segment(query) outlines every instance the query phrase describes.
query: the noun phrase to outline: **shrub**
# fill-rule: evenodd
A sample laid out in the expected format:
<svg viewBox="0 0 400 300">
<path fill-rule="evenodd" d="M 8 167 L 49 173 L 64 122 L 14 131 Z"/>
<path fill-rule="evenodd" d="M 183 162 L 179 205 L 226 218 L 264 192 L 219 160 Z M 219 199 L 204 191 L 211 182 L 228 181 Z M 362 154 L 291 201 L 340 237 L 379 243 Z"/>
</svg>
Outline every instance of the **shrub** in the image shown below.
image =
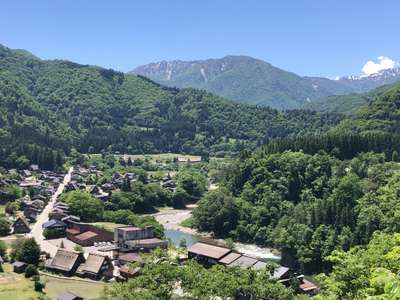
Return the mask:
<svg viewBox="0 0 400 300">
<path fill-rule="evenodd" d="M 30 278 L 35 275 L 39 275 L 38 274 L 37 268 L 34 265 L 30 264 L 26 267 L 25 274 L 25 276 L 26 278 Z"/>
<path fill-rule="evenodd" d="M 45 283 L 44 283 L 39 280 L 37 281 L 35 281 L 34 284 L 34 290 L 38 292 L 42 292 L 45 287 Z"/>
</svg>

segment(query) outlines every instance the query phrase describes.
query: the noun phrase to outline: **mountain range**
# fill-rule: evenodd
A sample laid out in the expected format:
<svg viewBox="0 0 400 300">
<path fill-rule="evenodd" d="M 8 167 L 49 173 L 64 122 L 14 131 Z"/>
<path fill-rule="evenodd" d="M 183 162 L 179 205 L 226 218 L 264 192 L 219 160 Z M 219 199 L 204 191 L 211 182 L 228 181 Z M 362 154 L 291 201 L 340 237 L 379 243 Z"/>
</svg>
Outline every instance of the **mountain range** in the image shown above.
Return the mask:
<svg viewBox="0 0 400 300">
<path fill-rule="evenodd" d="M 68 153 L 74 148 L 83 153 L 98 153 L 104 151 L 116 151 L 126 153 L 150 153 L 171 152 L 190 153 L 202 155 L 223 155 L 247 149 L 253 149 L 273 138 L 304 134 L 308 131 L 323 132 L 336 125 L 343 117 L 333 114 L 324 114 L 308 111 L 293 111 L 281 112 L 274 109 L 243 104 L 231 101 L 201 90 L 169 88 L 154 82 L 147 78 L 90 65 L 84 65 L 64 60 L 42 60 L 24 50 L 14 50 L 0 45 L 0 165 L 13 166 L 18 161 L 38 162 L 38 147 L 46 152 L 48 148 Z"/>
<path fill-rule="evenodd" d="M 394 69 L 384 70 L 379 73 L 368 76 L 354 76 L 342 77 L 336 80 L 320 77 L 303 77 L 276 67 L 267 62 L 247 56 L 227 56 L 220 59 L 212 59 L 192 61 L 163 61 L 136 67 L 131 73 L 147 77 L 163 85 L 181 88 L 193 87 L 199 89 L 203 89 L 220 96 L 244 103 L 266 106 L 282 110 L 287 109 L 296 109 L 325 97 L 335 95 L 343 95 L 354 93 L 367 92 L 382 85 L 393 83 L 400 80 L 400 69 Z"/>
</svg>

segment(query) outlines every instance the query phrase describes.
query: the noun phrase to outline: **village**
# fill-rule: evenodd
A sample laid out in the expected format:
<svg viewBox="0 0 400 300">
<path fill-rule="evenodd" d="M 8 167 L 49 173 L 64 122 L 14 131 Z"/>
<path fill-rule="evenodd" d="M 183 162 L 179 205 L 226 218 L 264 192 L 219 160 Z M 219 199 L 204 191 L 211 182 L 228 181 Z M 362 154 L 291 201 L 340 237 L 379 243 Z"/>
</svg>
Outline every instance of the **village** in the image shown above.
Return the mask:
<svg viewBox="0 0 400 300">
<path fill-rule="evenodd" d="M 100 184 L 90 184 L 92 176 L 101 177 L 103 172 L 94 165 L 85 168 L 78 165 L 69 168 L 67 175 L 45 171 L 41 171 L 38 166 L 31 166 L 29 170 L 18 171 L 14 170 L 8 171 L 13 175 L 13 179 L 8 179 L 4 184 L 15 184 L 20 187 L 24 195 L 20 200 L 19 212 L 10 217 L 12 222 L 11 236 L 33 237 L 40 246 L 41 250 L 41 272 L 69 278 L 82 278 L 93 281 L 122 282 L 139 275 L 144 262 L 142 255 L 158 248 L 172 250 L 176 245 L 171 245 L 168 240 L 157 237 L 152 226 L 139 227 L 119 224 L 113 224 L 107 227 L 94 223 L 82 222 L 79 216 L 72 214 L 68 205 L 63 200 L 63 193 L 78 191 L 84 191 L 101 201 L 108 201 L 113 193 L 122 189 L 128 183 L 135 182 L 138 178 L 138 174 L 131 172 L 122 173 L 114 172 L 111 177 L 111 181 Z M 194 259 L 206 267 L 218 264 L 230 267 L 259 270 L 265 269 L 267 264 L 264 260 L 239 252 L 220 244 L 211 241 L 211 243 L 197 242 L 180 251 L 178 257 L 179 263 L 184 264 L 187 259 Z M 297 278 L 302 293 L 312 295 L 318 291 L 317 286 L 292 269 L 278 265 L 272 275 L 274 279 L 289 287 L 291 278 Z M 176 183 L 169 173 L 160 180 L 149 178 L 150 181 L 159 183 L 161 188 L 171 191 L 175 189 Z M 85 299 L 84 296 L 66 290 L 58 296 L 58 300 L 75 299 Z M 28 265 L 25 261 L 12 261 L 13 271 L 17 273 L 24 273 Z M 181 163 L 193 163 L 181 158 Z"/>
</svg>

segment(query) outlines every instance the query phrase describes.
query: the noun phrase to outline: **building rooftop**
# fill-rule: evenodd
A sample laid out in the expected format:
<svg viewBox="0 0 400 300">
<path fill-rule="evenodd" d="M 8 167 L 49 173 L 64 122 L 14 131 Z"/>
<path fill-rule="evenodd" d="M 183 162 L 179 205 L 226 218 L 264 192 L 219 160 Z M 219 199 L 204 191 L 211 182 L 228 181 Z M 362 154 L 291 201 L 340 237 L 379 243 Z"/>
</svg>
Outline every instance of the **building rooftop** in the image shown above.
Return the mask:
<svg viewBox="0 0 400 300">
<path fill-rule="evenodd" d="M 219 260 L 220 259 L 232 251 L 230 249 L 212 245 L 199 242 L 191 246 L 188 250 L 188 251 L 197 255 L 207 256 L 208 257 Z"/>
<path fill-rule="evenodd" d="M 130 226 L 122 226 L 124 227 L 119 227 L 116 229 L 123 231 L 139 231 L 144 229 L 142 228 Z"/>
<path fill-rule="evenodd" d="M 229 266 L 234 267 L 234 266 L 238 266 L 242 268 L 249 268 L 256 264 L 258 261 L 257 259 L 247 256 L 242 255 L 242 256 L 237 259 L 230 264 L 229 265 Z"/>
<path fill-rule="evenodd" d="M 230 253 L 222 258 L 222 259 L 219 260 L 219 263 L 226 265 L 230 264 L 231 263 L 237 259 L 241 256 L 241 254 L 233 252 Z"/>
<path fill-rule="evenodd" d="M 75 238 L 82 241 L 91 239 L 92 238 L 98 236 L 98 234 L 94 232 L 90 231 L 87 231 L 85 232 L 75 236 Z"/>
<path fill-rule="evenodd" d="M 88 272 L 92 273 L 97 274 L 99 273 L 104 262 L 107 258 L 108 257 L 103 255 L 92 253 L 90 253 L 85 262 L 78 268 L 78 272 Z"/>
<path fill-rule="evenodd" d="M 259 261 L 255 263 L 252 267 L 252 268 L 257 270 L 261 270 L 265 269 L 265 268 L 267 264 L 265 262 Z"/>
<path fill-rule="evenodd" d="M 143 262 L 143 260 L 141 256 L 136 253 L 127 253 L 119 255 L 118 259 L 123 261 L 130 262 L 139 262 L 139 263 Z"/>
<path fill-rule="evenodd" d="M 56 254 L 52 260 L 46 265 L 47 267 L 64 271 L 71 271 L 78 259 L 80 255 L 80 253 L 79 252 L 71 251 L 63 249 L 58 249 Z"/>
<path fill-rule="evenodd" d="M 290 269 L 288 267 L 280 266 L 276 269 L 275 270 L 273 276 L 273 278 L 277 279 L 281 279 Z"/>
</svg>

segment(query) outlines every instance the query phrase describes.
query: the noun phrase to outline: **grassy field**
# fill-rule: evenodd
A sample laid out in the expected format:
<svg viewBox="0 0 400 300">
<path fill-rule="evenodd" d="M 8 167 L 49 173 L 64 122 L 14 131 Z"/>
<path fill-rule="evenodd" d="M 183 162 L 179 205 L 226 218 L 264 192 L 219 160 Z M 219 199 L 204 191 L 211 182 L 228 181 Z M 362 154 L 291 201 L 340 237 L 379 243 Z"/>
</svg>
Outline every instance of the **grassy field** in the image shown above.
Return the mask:
<svg viewBox="0 0 400 300">
<path fill-rule="evenodd" d="M 59 294 L 66 291 L 69 291 L 81 296 L 85 299 L 95 299 L 99 298 L 100 294 L 104 287 L 105 283 L 101 282 L 86 282 L 55 278 L 46 276 L 42 276 L 42 278 L 46 283 L 46 287 L 45 289 L 46 295 L 52 299 L 56 299 Z"/>
<path fill-rule="evenodd" d="M 97 223 L 92 223 L 92 225 L 96 226 L 96 227 L 104 229 L 108 231 L 114 232 L 114 229 L 118 227 L 125 226 L 127 226 L 126 225 L 114 223 L 108 222 L 95 222 Z"/>
<path fill-rule="evenodd" d="M 42 274 L 41 279 L 47 284 L 44 291 L 46 296 L 50 297 L 51 300 L 56 299 L 59 294 L 66 291 L 70 291 L 79 295 L 89 300 L 98 298 L 101 292 L 104 287 L 105 283 L 101 282 L 87 282 L 56 278 L 50 277 Z M 12 264 L 3 264 L 4 272 L 0 274 L 0 299 L 13 300 L 23 300 L 34 299 L 41 294 L 34 291 L 33 282 L 30 280 L 25 278 L 23 274 L 17 274 L 12 271 Z"/>
<path fill-rule="evenodd" d="M 40 294 L 35 292 L 33 286 L 33 282 L 25 278 L 23 274 L 17 274 L 12 272 L 12 264 L 4 264 L 3 269 L 4 267 L 4 272 L 0 274 L 0 299 L 15 300 L 26 300 L 30 298 L 34 298 Z"/>
</svg>

